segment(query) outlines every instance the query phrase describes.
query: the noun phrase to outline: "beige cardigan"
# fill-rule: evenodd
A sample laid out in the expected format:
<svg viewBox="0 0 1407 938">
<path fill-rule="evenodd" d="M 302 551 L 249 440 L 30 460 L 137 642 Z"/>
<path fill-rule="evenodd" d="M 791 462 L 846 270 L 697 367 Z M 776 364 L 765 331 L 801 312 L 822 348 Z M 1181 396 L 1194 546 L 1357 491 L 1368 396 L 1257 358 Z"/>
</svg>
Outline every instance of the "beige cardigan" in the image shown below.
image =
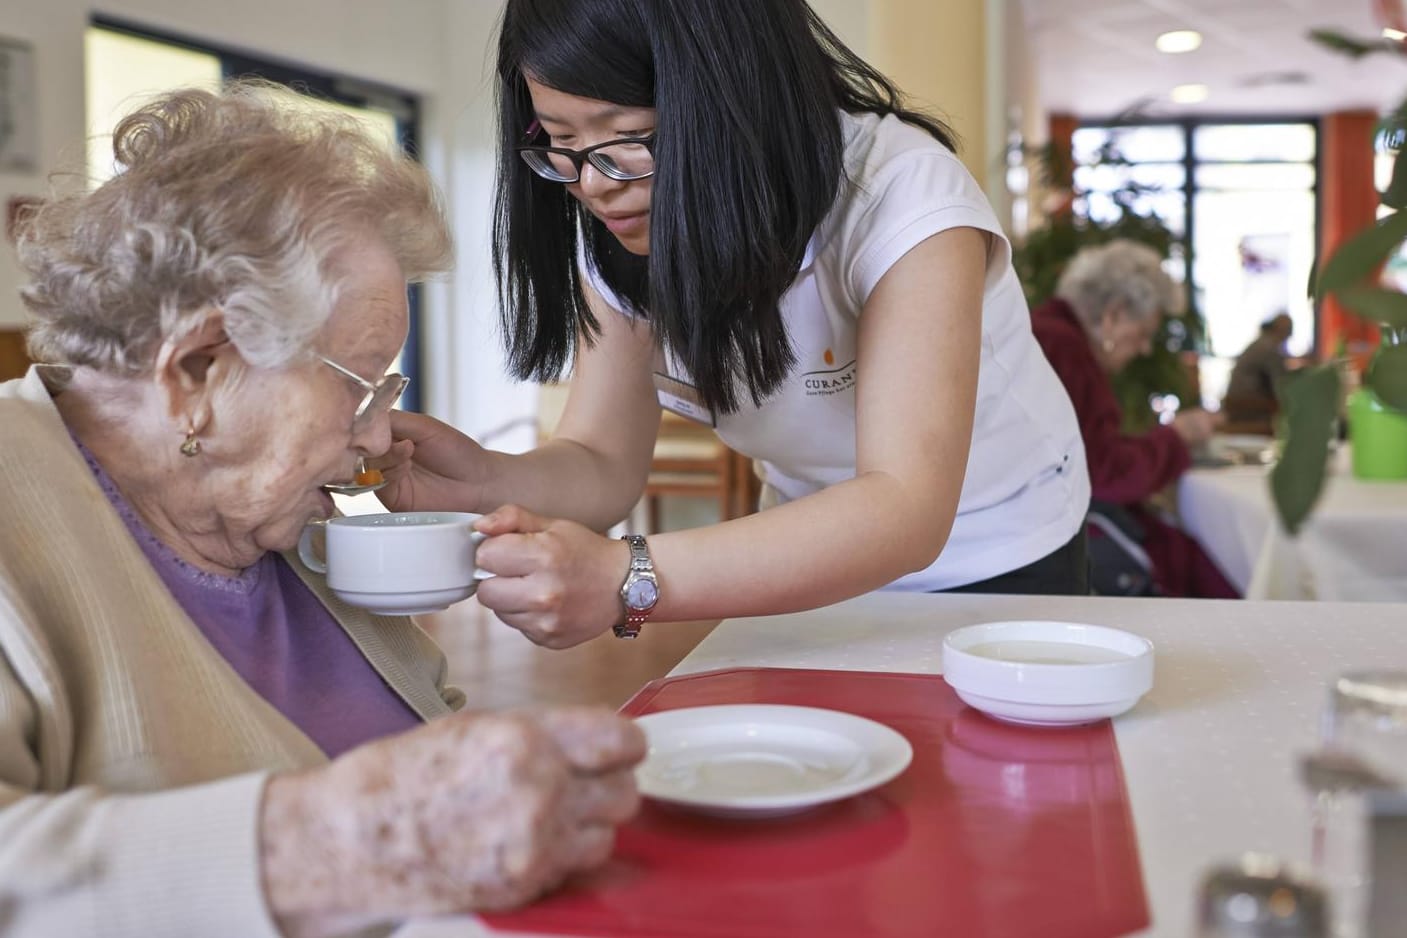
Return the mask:
<svg viewBox="0 0 1407 938">
<path fill-rule="evenodd" d="M 257 811 L 267 773 L 320 764 L 326 757 L 302 732 L 254 692 L 211 646 L 172 598 L 99 488 L 62 422 L 37 368 L 24 378 L 0 385 L 0 934 L 7 936 L 261 936 L 278 934 L 262 897 L 257 858 Z M 430 639 L 408 619 L 375 617 L 337 601 L 292 555 L 290 561 L 383 677 L 425 720 L 463 706 L 463 695 L 445 685 L 445 659 Z"/>
</svg>

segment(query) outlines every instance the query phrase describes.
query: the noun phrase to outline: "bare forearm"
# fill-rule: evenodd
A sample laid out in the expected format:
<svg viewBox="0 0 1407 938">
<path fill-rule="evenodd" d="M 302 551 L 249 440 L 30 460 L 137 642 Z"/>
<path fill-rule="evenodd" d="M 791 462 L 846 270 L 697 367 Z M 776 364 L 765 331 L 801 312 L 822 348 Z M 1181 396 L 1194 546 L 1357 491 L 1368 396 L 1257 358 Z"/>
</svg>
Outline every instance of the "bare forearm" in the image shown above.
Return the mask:
<svg viewBox="0 0 1407 938">
<path fill-rule="evenodd" d="M 880 473 L 870 473 L 791 503 L 724 524 L 650 537 L 650 547 L 663 590 L 653 619 L 674 621 L 777 614 L 822 606 L 873 590 L 932 563 L 947 539 L 956 503 L 916 496 L 894 477 Z"/>
<path fill-rule="evenodd" d="M 507 504 L 516 504 L 542 515 L 572 520 L 602 532 L 625 518 L 638 500 L 644 488 L 648 468 L 631 467 L 606 457 L 575 441 L 559 438 L 551 440 L 534 450 L 521 454 L 488 453 L 481 487 L 482 501 L 474 510 L 486 513 Z"/>
</svg>

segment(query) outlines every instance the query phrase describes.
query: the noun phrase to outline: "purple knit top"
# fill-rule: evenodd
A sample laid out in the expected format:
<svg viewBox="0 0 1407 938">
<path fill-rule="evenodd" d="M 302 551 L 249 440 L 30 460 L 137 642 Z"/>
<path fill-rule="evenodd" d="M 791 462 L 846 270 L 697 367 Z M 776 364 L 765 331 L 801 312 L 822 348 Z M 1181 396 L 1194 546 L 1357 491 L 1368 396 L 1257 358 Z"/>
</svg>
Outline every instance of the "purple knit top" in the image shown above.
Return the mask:
<svg viewBox="0 0 1407 938">
<path fill-rule="evenodd" d="M 299 728 L 331 758 L 363 743 L 419 725 L 423 721 L 410 706 L 387 684 L 324 605 L 277 552 L 269 552 L 234 578 L 213 574 L 187 564 L 149 530 L 93 455 L 80 444 L 87 464 L 153 568 L 198 629 L 249 686 Z"/>
</svg>

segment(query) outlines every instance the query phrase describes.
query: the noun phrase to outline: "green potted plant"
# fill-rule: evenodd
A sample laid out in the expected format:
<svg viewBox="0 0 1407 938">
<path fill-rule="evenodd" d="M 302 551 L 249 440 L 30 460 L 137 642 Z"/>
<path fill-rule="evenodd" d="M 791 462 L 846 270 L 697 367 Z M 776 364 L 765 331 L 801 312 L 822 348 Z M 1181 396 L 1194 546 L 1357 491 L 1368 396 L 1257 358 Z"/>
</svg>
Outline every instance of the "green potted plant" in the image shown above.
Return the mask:
<svg viewBox="0 0 1407 938">
<path fill-rule="evenodd" d="M 1155 189 L 1134 182 L 1129 176 L 1121 186 L 1110 193 L 1118 214 L 1111 220 L 1097 221 L 1074 209 L 1087 199 L 1088 193 L 1074 186 L 1071 159 L 1062 149 L 1052 144 L 1021 152 L 1033 158 L 1047 188 L 1067 190 L 1071 208 L 1051 213 L 1042 225 L 1031 230 L 1013 249 L 1013 263 L 1032 309 L 1053 297 L 1059 278 L 1070 261 L 1082 249 L 1120 238 L 1145 243 L 1167 258 L 1179 239 L 1158 216 L 1136 211 L 1136 200 Z M 1127 429 L 1134 433 L 1150 427 L 1157 418 L 1149 403 L 1154 395 L 1175 395 L 1182 402 L 1199 401 L 1199 391 L 1180 357 L 1182 351 L 1199 348 L 1205 330 L 1190 296 L 1187 310 L 1182 317 L 1167 317 L 1150 353 L 1135 360 L 1112 379 L 1122 407 Z M 1116 138 L 1111 138 L 1099 151 L 1094 162 L 1101 166 L 1132 167 L 1119 150 Z"/>
<path fill-rule="evenodd" d="M 1363 387 L 1348 398 L 1346 409 L 1356 472 L 1363 477 L 1407 477 L 1407 294 L 1375 283 L 1376 272 L 1407 240 L 1407 150 L 1407 99 L 1379 123 L 1377 133 L 1396 153 L 1390 182 L 1379 198 L 1391 212 L 1344 243 L 1319 266 L 1310 284 L 1310 294 L 1320 299 L 1331 295 L 1348 311 L 1379 324 L 1382 342 L 1363 378 Z M 1329 448 L 1339 414 L 1342 391 L 1339 364 L 1332 362 L 1303 370 L 1283 387 L 1284 433 L 1282 456 L 1271 472 L 1272 495 L 1280 518 L 1290 534 L 1296 533 L 1308 517 L 1326 479 Z M 1316 31 L 1311 37 L 1329 47 L 1355 57 L 1390 48 L 1385 42 L 1363 42 L 1328 31 Z"/>
</svg>

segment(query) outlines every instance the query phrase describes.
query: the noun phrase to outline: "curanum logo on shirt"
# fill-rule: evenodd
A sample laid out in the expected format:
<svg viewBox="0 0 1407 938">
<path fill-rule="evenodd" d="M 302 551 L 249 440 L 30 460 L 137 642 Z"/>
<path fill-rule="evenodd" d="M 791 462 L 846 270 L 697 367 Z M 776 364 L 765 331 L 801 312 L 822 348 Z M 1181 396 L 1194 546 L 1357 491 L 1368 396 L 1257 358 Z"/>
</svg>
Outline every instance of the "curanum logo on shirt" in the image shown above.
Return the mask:
<svg viewBox="0 0 1407 938">
<path fill-rule="evenodd" d="M 823 360 L 827 367 L 820 370 L 805 372 L 803 376 L 803 387 L 807 396 L 827 396 L 853 389 L 856 378 L 857 362 L 853 359 L 847 363 L 836 367 L 833 351 L 829 348 L 824 351 Z"/>
</svg>

